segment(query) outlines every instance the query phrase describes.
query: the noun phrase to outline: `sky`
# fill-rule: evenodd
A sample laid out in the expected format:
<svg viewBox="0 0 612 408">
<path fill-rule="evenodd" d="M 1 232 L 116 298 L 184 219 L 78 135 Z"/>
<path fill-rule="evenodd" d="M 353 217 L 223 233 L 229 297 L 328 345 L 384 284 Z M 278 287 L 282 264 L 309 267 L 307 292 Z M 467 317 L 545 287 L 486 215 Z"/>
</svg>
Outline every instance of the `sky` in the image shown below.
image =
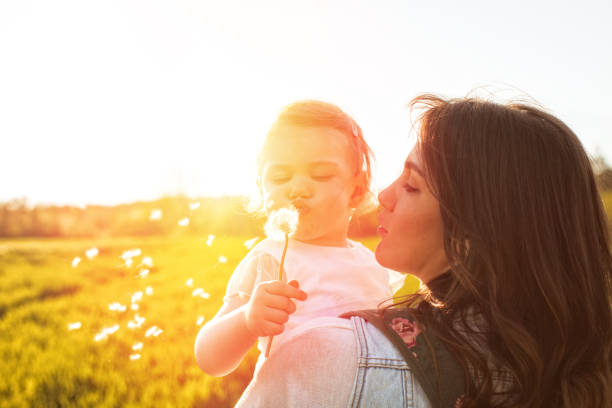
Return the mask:
<svg viewBox="0 0 612 408">
<path fill-rule="evenodd" d="M 248 194 L 254 186 L 256 149 L 282 106 L 300 99 L 319 99 L 336 104 L 357 120 L 376 156 L 376 185 L 381 189 L 398 175 L 412 144 L 407 103 L 419 93 L 435 93 L 452 98 L 470 94 L 488 95 L 497 100 L 532 98 L 571 126 L 591 155 L 602 155 L 612 162 L 611 82 L 612 1 L 441 1 L 435 2 L 338 0 L 174 1 L 2 0 L 0 6 L 0 202 L 26 196 L 30 204 L 116 204 L 180 193 L 193 197 Z"/>
</svg>

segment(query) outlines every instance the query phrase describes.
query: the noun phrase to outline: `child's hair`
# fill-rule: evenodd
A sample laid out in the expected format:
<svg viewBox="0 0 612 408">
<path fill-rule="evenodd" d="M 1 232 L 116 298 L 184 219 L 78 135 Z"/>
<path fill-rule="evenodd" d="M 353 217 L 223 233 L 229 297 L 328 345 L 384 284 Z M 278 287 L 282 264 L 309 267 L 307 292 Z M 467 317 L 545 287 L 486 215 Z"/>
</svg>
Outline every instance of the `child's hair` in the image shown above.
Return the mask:
<svg viewBox="0 0 612 408">
<path fill-rule="evenodd" d="M 248 207 L 249 211 L 259 213 L 264 212 L 261 193 L 261 180 L 264 163 L 264 152 L 268 143 L 273 129 L 277 126 L 287 124 L 302 127 L 315 127 L 336 129 L 346 135 L 350 143 L 356 164 L 355 175 L 360 180 L 359 193 L 363 196 L 357 209 L 363 212 L 372 209 L 376 197 L 371 187 L 372 167 L 374 156 L 372 151 L 365 140 L 361 129 L 354 119 L 338 107 L 332 104 L 316 100 L 302 100 L 290 104 L 283 108 L 266 136 L 258 157 L 257 166 L 257 190 L 250 199 Z"/>
</svg>

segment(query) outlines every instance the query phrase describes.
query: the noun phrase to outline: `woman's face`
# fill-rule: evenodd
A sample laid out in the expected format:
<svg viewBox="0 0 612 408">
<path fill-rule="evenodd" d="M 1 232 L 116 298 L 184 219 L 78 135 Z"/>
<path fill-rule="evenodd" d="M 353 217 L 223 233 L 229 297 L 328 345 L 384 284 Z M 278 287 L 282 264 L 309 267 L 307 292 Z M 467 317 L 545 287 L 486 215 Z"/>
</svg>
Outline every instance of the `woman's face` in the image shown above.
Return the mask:
<svg viewBox="0 0 612 408">
<path fill-rule="evenodd" d="M 379 226 L 378 231 L 382 238 L 376 249 L 376 258 L 381 265 L 400 272 L 412 274 L 425 283 L 445 272 L 448 268 L 448 262 L 443 245 L 443 230 L 438 201 L 432 194 L 427 186 L 422 170 L 421 159 L 414 148 L 406 160 L 402 174 L 389 186 L 378 195 L 382 210 L 379 216 Z"/>
</svg>

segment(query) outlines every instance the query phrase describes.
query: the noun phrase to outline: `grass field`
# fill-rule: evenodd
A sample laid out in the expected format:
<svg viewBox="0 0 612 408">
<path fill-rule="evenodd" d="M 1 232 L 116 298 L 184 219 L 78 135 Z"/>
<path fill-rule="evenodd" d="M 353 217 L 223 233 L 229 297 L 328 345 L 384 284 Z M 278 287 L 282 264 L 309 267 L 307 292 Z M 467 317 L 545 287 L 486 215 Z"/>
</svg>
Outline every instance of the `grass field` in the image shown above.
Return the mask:
<svg viewBox="0 0 612 408">
<path fill-rule="evenodd" d="M 250 379 L 258 352 L 253 348 L 238 370 L 225 378 L 213 378 L 200 371 L 193 358 L 193 342 L 201 324 L 214 316 L 221 304 L 226 284 L 234 268 L 247 251 L 244 242 L 253 237 L 217 237 L 207 246 L 208 237 L 176 236 L 172 237 L 118 238 L 95 240 L 0 240 L 0 407 L 228 407 L 233 405 Z M 122 254 L 131 249 L 140 249 L 140 254 L 132 257 L 132 266 L 127 266 Z M 84 253 L 92 246 L 100 252 L 90 259 Z M 362 241 L 371 248 L 375 247 L 376 239 Z M 80 322 L 80 328 L 69 330 L 69 325 Z M 74 257 L 82 260 L 73 268 Z"/>
</svg>

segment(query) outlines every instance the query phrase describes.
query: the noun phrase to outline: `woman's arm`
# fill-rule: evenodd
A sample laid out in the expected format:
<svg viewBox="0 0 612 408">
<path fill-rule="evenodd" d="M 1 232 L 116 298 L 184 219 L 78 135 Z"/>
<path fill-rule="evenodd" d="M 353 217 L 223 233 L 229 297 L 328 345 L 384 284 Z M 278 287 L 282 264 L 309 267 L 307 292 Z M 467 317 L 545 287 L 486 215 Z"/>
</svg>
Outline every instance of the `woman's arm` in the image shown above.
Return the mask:
<svg viewBox="0 0 612 408">
<path fill-rule="evenodd" d="M 295 303 L 290 299 L 306 300 L 306 293 L 300 290 L 296 280 L 287 284 L 280 281 L 270 281 L 258 284 L 248 302 L 237 299 L 230 303 L 224 304 L 215 317 L 204 326 L 199 332 L 195 342 L 195 358 L 200 368 L 209 375 L 216 376 L 226 375 L 233 371 L 240 363 L 248 351 L 260 336 L 267 336 L 280 334 L 284 329 L 284 325 L 290 316 L 296 310 Z"/>
</svg>

